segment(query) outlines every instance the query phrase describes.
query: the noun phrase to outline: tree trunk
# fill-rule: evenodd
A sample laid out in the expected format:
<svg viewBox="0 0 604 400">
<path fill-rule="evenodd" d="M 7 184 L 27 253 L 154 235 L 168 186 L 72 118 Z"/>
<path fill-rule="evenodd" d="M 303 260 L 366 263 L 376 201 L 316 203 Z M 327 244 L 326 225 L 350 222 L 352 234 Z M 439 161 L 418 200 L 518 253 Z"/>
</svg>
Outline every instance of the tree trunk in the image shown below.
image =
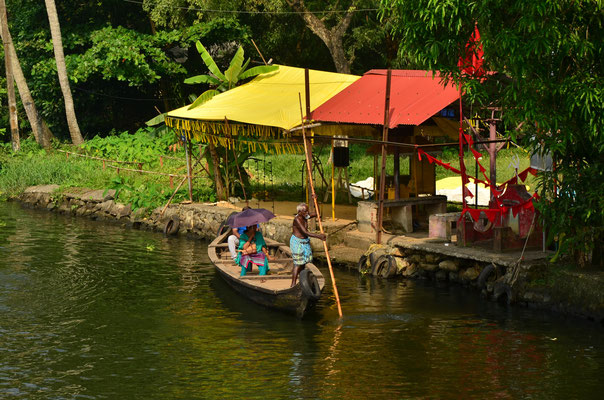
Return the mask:
<svg viewBox="0 0 604 400">
<path fill-rule="evenodd" d="M 324 42 L 328 49 L 332 57 L 337 72 L 350 74 L 351 61 L 347 59 L 343 43 L 343 37 L 349 27 L 352 17 L 353 11 L 356 7 L 352 5 L 337 25 L 330 29 L 327 28 L 324 21 L 313 14 L 306 8 L 303 0 L 288 0 L 289 5 L 297 11 L 302 12 L 300 15 L 305 22 L 308 28 Z"/>
<path fill-rule="evenodd" d="M 217 195 L 219 200 L 227 200 L 223 183 L 222 184 L 222 179 L 220 171 L 219 166 L 220 161 L 215 148 L 214 144 L 210 141 L 208 146 L 211 158 L 212 158 L 213 169 Z"/>
<path fill-rule="evenodd" d="M 48 148 L 50 145 L 50 139 L 53 137 L 52 133 L 38 112 L 24 76 L 10 33 L 7 29 L 6 36 L 2 35 L 3 40 L 7 42 L 10 53 L 10 57 L 14 75 L 14 79 L 16 83 L 22 103 L 24 107 L 33 132 L 36 140 L 43 148 Z"/>
<path fill-rule="evenodd" d="M 54 0 L 45 0 L 55 56 L 58 76 L 65 103 L 65 108 L 67 121 L 71 138 L 74 145 L 79 145 L 83 143 L 83 139 L 77 121 L 67 73 L 63 50 L 61 32 L 56 7 Z"/>
<path fill-rule="evenodd" d="M 16 152 L 20 150 L 20 142 L 15 93 L 13 75 L 8 42 L 3 39 L 3 45 L 5 58 L 6 83 L 8 102 L 8 106 L 11 134 L 12 149 Z M 0 27 L 2 34 L 2 38 L 7 37 L 8 25 L 5 0 L 0 0 Z"/>
</svg>

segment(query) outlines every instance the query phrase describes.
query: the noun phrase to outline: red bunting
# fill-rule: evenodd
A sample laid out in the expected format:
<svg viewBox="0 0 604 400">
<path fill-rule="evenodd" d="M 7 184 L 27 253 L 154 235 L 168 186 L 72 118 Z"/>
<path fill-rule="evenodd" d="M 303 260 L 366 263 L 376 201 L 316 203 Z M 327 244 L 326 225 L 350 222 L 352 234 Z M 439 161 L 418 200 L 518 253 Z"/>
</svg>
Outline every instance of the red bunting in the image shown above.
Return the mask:
<svg viewBox="0 0 604 400">
<path fill-rule="evenodd" d="M 477 160 L 482 157 L 482 154 L 476 150 L 472 147 L 470 149 L 474 156 Z"/>
</svg>

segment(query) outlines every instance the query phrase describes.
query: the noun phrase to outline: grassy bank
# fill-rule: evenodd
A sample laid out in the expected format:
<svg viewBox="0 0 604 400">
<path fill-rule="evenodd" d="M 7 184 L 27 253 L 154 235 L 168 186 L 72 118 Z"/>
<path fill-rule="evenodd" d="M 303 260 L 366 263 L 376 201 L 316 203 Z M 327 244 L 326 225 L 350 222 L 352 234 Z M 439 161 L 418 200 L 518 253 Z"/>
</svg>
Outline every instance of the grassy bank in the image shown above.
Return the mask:
<svg viewBox="0 0 604 400">
<path fill-rule="evenodd" d="M 151 209 L 165 204 L 181 181 L 182 177 L 172 177 L 172 188 L 169 177 L 153 173 L 186 175 L 185 157 L 183 149 L 170 150 L 171 141 L 161 137 L 157 137 L 143 130 L 135 135 L 121 135 L 89 141 L 81 148 L 55 143 L 51 150 L 44 150 L 31 140 L 23 140 L 21 152 L 13 153 L 9 145 L 0 146 L 0 198 L 14 197 L 30 186 L 48 184 L 58 184 L 62 191 L 77 187 L 95 189 L 115 189 L 117 200 L 125 204 L 132 204 L 134 208 L 146 208 Z M 196 201 L 215 201 L 215 195 L 207 176 L 200 176 L 194 180 L 193 196 Z M 188 199 L 188 188 L 184 183 L 175 195 L 173 201 L 177 202 Z M 141 169 L 152 173 L 133 172 L 127 169 Z M 86 154 L 90 157 L 82 157 L 65 152 Z M 116 163 L 108 160 L 120 161 L 123 163 Z M 156 143 L 147 146 L 151 141 Z"/>
<path fill-rule="evenodd" d="M 134 135 L 124 134 L 90 140 L 81 148 L 75 149 L 68 145 L 55 144 L 52 150 L 47 151 L 40 148 L 32 140 L 23 140 L 20 153 L 13 153 L 8 143 L 0 146 L 0 197 L 16 196 L 29 186 L 47 184 L 59 184 L 63 190 L 75 187 L 84 187 L 92 189 L 117 189 L 118 201 L 126 204 L 132 203 L 134 208 L 152 208 L 165 204 L 182 178 L 173 176 L 171 188 L 169 177 L 157 174 L 133 172 L 127 169 L 140 169 L 157 173 L 182 175 L 186 174 L 184 149 L 173 147 L 176 138 L 170 132 L 161 135 L 149 130 L 141 130 Z M 248 196 L 264 199 L 290 200 L 304 197 L 302 187 L 303 154 L 269 155 L 255 153 L 243 165 L 250 177 L 250 185 L 247 189 Z M 351 183 L 362 180 L 374 175 L 374 157 L 366 153 L 368 146 L 355 144 L 350 147 L 350 164 L 349 171 Z M 514 169 L 510 165 L 517 161 L 521 171 L 530 165 L 528 155 L 521 149 L 503 149 L 497 156 L 498 181 L 505 181 L 514 175 Z M 197 177 L 193 186 L 193 201 L 216 201 L 213 184 L 205 172 L 208 168 L 204 159 L 195 171 Z M 317 145 L 314 151 L 321 163 L 326 182 L 330 180 L 331 168 L 328 163 L 330 147 Z M 437 157 L 457 168 L 459 164 L 456 149 L 447 149 Z M 188 199 L 188 190 L 186 182 L 176 194 L 173 201 L 177 202 Z M 457 175 L 437 165 L 436 170 L 436 180 Z M 92 157 L 129 163 L 122 164 L 65 154 L 65 151 L 82 153 Z M 470 175 L 474 175 L 474 158 L 466 153 L 465 161 Z M 409 159 L 404 156 L 401 160 L 401 174 L 409 174 Z M 317 172 L 315 176 L 318 191 L 323 192 L 327 188 Z M 386 169 L 388 175 L 393 173 L 393 159 L 389 156 Z M 488 169 L 489 160 L 486 154 L 481 163 Z M 528 184 L 533 188 L 536 182 L 530 174 Z M 236 195 L 242 196 L 241 189 L 237 186 Z M 194 146 L 194 152 L 197 156 L 200 150 Z M 345 201 L 345 195 L 340 193 L 341 201 Z"/>
</svg>

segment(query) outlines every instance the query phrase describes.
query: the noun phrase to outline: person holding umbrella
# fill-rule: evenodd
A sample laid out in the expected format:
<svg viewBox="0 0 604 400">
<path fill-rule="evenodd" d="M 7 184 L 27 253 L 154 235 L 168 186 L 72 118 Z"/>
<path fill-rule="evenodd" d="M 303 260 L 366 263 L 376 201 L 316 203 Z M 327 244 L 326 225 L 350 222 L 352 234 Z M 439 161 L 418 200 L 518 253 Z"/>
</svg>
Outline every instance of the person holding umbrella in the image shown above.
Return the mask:
<svg viewBox="0 0 604 400">
<path fill-rule="evenodd" d="M 251 266 L 255 264 L 259 266 L 260 271 L 260 275 L 265 275 L 268 271 L 268 260 L 273 259 L 268 252 L 262 233 L 258 229 L 258 224 L 266 222 L 275 217 L 273 213 L 268 210 L 260 208 L 258 209 L 247 208 L 241 212 L 233 215 L 227 220 L 227 224 L 231 227 L 239 227 L 246 226 L 247 228 L 239 237 L 238 253 L 234 261 L 242 267 L 241 277 L 251 270 Z M 234 232 L 231 236 L 235 236 Z"/>
<path fill-rule="evenodd" d="M 253 265 L 257 265 L 259 270 L 259 275 L 266 275 L 269 270 L 268 261 L 273 259 L 269 252 L 261 232 L 257 229 L 257 225 L 250 225 L 240 237 L 239 253 L 236 262 L 242 267 L 241 276 L 245 275 L 252 270 Z"/>
</svg>

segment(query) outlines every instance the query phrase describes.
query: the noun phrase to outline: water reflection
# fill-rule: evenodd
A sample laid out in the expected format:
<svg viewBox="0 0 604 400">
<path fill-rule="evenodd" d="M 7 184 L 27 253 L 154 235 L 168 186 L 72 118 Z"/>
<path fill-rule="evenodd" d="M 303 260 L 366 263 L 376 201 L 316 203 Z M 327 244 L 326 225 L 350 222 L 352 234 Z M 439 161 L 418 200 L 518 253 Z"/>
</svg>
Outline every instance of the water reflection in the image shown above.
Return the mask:
<svg viewBox="0 0 604 400">
<path fill-rule="evenodd" d="M 26 398 L 289 398 L 356 399 L 377 398 L 593 398 L 602 391 L 601 370 L 604 357 L 604 337 L 602 328 L 581 320 L 566 320 L 546 313 L 485 303 L 476 295 L 455 287 L 438 287 L 426 282 L 384 281 L 336 270 L 345 318 L 339 319 L 330 287 L 315 310 L 303 321 L 260 307 L 240 297 L 215 274 L 206 253 L 206 245 L 199 241 L 164 237 L 156 233 L 132 230 L 109 224 L 66 218 L 48 213 L 20 209 L 16 204 L 0 204 L 0 398 L 11 396 Z"/>
</svg>

